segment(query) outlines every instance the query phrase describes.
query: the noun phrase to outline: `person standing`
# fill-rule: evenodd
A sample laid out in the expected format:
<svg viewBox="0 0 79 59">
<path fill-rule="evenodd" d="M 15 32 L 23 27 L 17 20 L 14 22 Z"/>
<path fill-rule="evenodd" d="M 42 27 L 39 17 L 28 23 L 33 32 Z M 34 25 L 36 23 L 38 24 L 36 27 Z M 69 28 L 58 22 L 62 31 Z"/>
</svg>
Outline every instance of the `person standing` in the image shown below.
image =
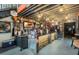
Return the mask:
<svg viewBox="0 0 79 59">
<path fill-rule="evenodd" d="M 37 35 L 35 27 L 35 25 L 34 23 L 30 31 L 29 30 L 29 35 L 28 39 L 29 37 L 28 42 L 28 47 L 35 55 L 37 52 Z"/>
</svg>

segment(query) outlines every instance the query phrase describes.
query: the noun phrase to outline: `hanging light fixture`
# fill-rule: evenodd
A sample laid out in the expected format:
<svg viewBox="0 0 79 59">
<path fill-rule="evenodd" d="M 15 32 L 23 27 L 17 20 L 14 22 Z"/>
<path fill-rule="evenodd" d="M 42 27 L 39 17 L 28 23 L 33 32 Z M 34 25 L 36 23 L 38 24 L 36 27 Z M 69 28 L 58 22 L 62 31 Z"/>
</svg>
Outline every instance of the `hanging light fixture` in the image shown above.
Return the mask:
<svg viewBox="0 0 79 59">
<path fill-rule="evenodd" d="M 41 18 L 43 15 L 40 11 L 37 15 L 38 18 Z"/>
<path fill-rule="evenodd" d="M 46 18 L 46 21 L 49 21 L 49 18 Z"/>
<path fill-rule="evenodd" d="M 62 3 L 59 7 L 59 12 L 63 12 L 64 11 L 64 7 Z"/>
<path fill-rule="evenodd" d="M 24 24 L 25 28 L 28 24 L 26 21 Z"/>
<path fill-rule="evenodd" d="M 39 13 L 38 18 L 41 18 L 42 16 L 42 14 L 40 14 Z"/>
<path fill-rule="evenodd" d="M 65 16 L 65 19 L 68 19 L 68 16 Z"/>
<path fill-rule="evenodd" d="M 61 9 L 60 7 L 59 12 L 63 12 L 64 11 L 62 7 Z"/>
</svg>

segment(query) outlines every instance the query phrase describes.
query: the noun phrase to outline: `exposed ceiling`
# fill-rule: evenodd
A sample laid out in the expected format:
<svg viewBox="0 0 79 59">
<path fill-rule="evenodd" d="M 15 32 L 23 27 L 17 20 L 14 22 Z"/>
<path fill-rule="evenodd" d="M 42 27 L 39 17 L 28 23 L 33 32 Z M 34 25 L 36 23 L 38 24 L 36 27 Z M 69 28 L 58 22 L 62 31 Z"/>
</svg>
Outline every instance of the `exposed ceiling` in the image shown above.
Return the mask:
<svg viewBox="0 0 79 59">
<path fill-rule="evenodd" d="M 42 4 L 32 4 L 22 12 L 17 15 L 21 16 L 25 16 L 25 17 L 35 13 L 43 10 L 53 6 L 57 4 L 50 4 L 52 5 L 48 4 L 50 5 Z"/>
<path fill-rule="evenodd" d="M 74 4 L 75 5 L 71 4 L 67 5 L 67 4 L 62 5 L 64 6 L 60 6 L 60 5 L 57 7 L 50 10 L 46 12 L 47 11 L 43 11 L 40 13 L 44 12 L 45 14 L 45 12 L 51 17 L 48 17 L 53 19 L 53 17 L 55 21 L 56 19 L 59 20 L 60 18 L 60 21 L 64 19 L 66 18 L 64 17 L 71 17 L 68 19 L 73 18 L 75 17 L 78 12 L 79 14 L 79 5 L 77 3 L 76 5 Z M 61 12 L 60 9 L 63 9 Z"/>
<path fill-rule="evenodd" d="M 30 6 L 25 10 L 25 11 L 19 14 L 19 15 L 24 17 L 35 18 L 35 16 L 37 21 L 39 15 L 41 15 L 43 16 L 39 18 L 42 19 L 42 20 L 48 18 L 51 20 L 53 20 L 57 21 L 55 20 L 59 21 L 63 21 L 65 19 L 75 19 L 77 13 L 79 13 L 79 4 L 57 4 L 59 5 L 53 4 L 47 4 L 49 5 L 41 4 L 34 4 Z"/>
</svg>

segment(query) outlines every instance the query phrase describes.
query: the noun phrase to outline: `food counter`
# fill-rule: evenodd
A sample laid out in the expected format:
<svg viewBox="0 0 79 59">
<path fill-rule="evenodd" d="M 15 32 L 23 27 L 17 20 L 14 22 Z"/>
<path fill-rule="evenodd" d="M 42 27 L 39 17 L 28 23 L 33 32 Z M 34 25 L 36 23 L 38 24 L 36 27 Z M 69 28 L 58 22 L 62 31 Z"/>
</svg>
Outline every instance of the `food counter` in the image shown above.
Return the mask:
<svg viewBox="0 0 79 59">
<path fill-rule="evenodd" d="M 38 41 L 38 49 L 40 49 L 47 45 L 48 43 L 49 45 L 49 40 L 51 42 L 56 39 L 56 33 L 52 33 L 50 34 L 39 36 Z"/>
<path fill-rule="evenodd" d="M 46 45 L 48 44 L 48 35 L 42 35 L 44 36 L 40 36 L 38 40 L 39 40 L 38 44 L 39 42 L 38 47 L 41 48 Z"/>
<path fill-rule="evenodd" d="M 51 42 L 56 39 L 56 35 L 57 37 L 56 33 L 51 33 Z"/>
</svg>

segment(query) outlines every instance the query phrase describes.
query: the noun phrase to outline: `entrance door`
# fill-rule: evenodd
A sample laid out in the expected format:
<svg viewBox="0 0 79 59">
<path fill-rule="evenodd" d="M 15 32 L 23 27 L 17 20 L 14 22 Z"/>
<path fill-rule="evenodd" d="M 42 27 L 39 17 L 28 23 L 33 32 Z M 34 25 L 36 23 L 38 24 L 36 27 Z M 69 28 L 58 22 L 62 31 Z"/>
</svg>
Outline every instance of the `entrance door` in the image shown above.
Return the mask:
<svg viewBox="0 0 79 59">
<path fill-rule="evenodd" d="M 64 36 L 66 37 L 70 37 L 74 36 L 74 35 L 76 31 L 76 27 L 75 22 L 72 22 L 68 23 L 64 23 Z"/>
</svg>

